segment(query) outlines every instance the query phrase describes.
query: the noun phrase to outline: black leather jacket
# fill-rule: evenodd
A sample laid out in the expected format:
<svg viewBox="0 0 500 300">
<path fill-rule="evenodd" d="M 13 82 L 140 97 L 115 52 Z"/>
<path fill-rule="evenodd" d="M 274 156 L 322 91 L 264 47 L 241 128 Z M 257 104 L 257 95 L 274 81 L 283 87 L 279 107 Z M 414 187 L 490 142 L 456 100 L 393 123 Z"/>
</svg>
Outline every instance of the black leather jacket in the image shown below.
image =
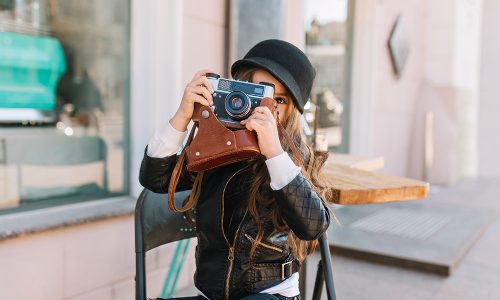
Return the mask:
<svg viewBox="0 0 500 300">
<path fill-rule="evenodd" d="M 196 207 L 196 230 L 198 242 L 196 250 L 196 264 L 197 268 L 194 279 L 196 287 L 211 299 L 239 299 L 249 294 L 256 293 L 279 283 L 298 270 L 300 264 L 295 258 L 287 242 L 288 230 L 276 231 L 269 216 L 269 207 L 258 207 L 259 215 L 264 218 L 264 235 L 257 249 L 250 265 L 248 256 L 251 245 L 257 233 L 257 228 L 247 209 L 247 198 L 254 175 L 250 163 L 236 163 L 205 172 L 201 187 L 201 191 Z M 301 240 L 312 240 L 318 238 L 329 226 L 330 216 L 328 210 L 303 176 L 299 174 L 287 185 L 280 190 L 272 192 L 281 214 L 287 225 Z M 145 152 L 140 171 L 140 184 L 156 193 L 167 193 L 171 173 L 177 160 L 177 155 L 163 158 L 151 158 Z M 192 185 L 190 175 L 186 170 L 181 177 L 176 191 L 190 189 Z"/>
</svg>

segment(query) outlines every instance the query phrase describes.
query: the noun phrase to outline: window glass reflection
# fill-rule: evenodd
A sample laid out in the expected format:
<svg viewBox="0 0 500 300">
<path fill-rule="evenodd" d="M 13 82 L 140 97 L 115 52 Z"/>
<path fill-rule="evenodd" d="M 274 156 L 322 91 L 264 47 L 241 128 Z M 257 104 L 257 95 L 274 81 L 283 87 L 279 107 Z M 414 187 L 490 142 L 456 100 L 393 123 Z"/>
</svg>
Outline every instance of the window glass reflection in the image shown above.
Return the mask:
<svg viewBox="0 0 500 300">
<path fill-rule="evenodd" d="M 331 149 L 339 149 L 344 142 L 343 135 L 343 127 L 346 122 L 345 107 L 348 95 L 348 48 L 349 20 L 348 16 L 349 0 L 312 0 L 306 2 L 305 23 L 306 39 L 306 53 L 317 70 L 317 75 L 311 98 L 312 105 L 308 105 L 306 113 L 306 120 L 314 127 L 313 123 L 316 117 L 318 137 Z"/>
<path fill-rule="evenodd" d="M 4 213 L 18 209 L 26 209 L 99 198 L 127 192 L 124 182 L 127 175 L 125 165 L 126 144 L 125 139 L 126 109 L 128 100 L 129 56 L 129 2 L 118 0 L 101 1 L 57 0 L 0 0 L 0 208 Z"/>
</svg>

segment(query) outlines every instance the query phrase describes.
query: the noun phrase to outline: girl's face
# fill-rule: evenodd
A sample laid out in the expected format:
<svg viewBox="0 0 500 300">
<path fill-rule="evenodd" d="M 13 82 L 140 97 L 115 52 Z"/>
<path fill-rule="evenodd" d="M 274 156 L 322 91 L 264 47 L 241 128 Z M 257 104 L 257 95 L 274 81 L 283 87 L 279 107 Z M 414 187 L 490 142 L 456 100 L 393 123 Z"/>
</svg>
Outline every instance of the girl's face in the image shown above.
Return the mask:
<svg viewBox="0 0 500 300">
<path fill-rule="evenodd" d="M 288 93 L 285 87 L 272 75 L 268 72 L 261 69 L 259 69 L 254 72 L 251 82 L 252 81 L 253 83 L 266 82 L 274 84 L 275 90 L 275 94 L 274 98 L 278 104 L 279 116 L 280 122 L 283 122 L 286 118 L 287 111 L 290 109 L 289 105 L 293 106 L 292 99 Z"/>
</svg>

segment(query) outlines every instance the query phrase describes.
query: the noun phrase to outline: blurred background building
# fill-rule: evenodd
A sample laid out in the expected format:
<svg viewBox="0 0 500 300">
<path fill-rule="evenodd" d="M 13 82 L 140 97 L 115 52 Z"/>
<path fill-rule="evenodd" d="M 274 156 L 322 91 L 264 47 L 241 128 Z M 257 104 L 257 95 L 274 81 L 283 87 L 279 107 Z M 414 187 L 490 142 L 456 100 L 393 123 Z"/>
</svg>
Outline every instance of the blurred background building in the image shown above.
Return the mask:
<svg viewBox="0 0 500 300">
<path fill-rule="evenodd" d="M 499 2 L 495 0 L 328 0 L 188 0 L 109 1 L 45 0 L 0 0 L 0 299 L 30 298 L 45 299 L 134 299 L 134 270 L 133 209 L 135 199 L 141 190 L 137 177 L 145 146 L 154 129 L 164 125 L 176 110 L 185 86 L 197 70 L 207 67 L 226 77 L 232 62 L 244 55 L 252 45 L 263 39 L 278 38 L 290 41 L 304 50 L 317 69 L 317 78 L 305 118 L 312 123 L 315 109 L 319 109 L 319 132 L 325 136 L 332 151 L 386 158 L 384 173 L 427 180 L 433 184 L 452 185 L 460 178 L 500 177 L 500 94 L 496 73 L 500 68 Z M 152 251 L 148 259 L 149 287 L 152 294 L 160 291 L 173 251 L 168 246 Z M 181 275 L 180 288 L 189 286 L 194 268 L 191 264 Z"/>
</svg>

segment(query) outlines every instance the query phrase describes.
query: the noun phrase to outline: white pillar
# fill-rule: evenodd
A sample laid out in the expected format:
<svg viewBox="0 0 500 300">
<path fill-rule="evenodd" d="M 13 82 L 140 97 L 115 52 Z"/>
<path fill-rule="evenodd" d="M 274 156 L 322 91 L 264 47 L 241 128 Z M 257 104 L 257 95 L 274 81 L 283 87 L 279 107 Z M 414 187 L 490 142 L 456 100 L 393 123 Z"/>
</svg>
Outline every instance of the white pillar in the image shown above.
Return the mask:
<svg viewBox="0 0 500 300">
<path fill-rule="evenodd" d="M 480 88 L 480 95 L 478 129 L 478 176 L 500 176 L 500 143 L 500 88 L 498 82 L 500 66 L 500 19 L 497 14 L 500 10 L 500 1 L 496 0 L 483 0 L 482 45 L 481 53 Z"/>
<path fill-rule="evenodd" d="M 152 0 L 146 1 L 132 0 L 131 49 L 131 88 L 130 111 L 130 133 L 131 139 L 130 148 L 130 181 L 131 195 L 137 196 L 142 189 L 138 182 L 139 169 L 145 147 L 154 130 L 166 124 L 168 119 L 175 111 L 181 98 L 183 88 L 182 77 L 182 38 L 183 4 L 181 0 Z"/>
<path fill-rule="evenodd" d="M 356 0 L 354 4 L 354 27 L 351 81 L 351 104 L 350 123 L 349 152 L 353 154 L 369 155 L 373 155 L 373 118 L 375 98 L 377 93 L 377 81 L 375 69 L 380 54 L 376 45 L 377 30 L 376 21 L 378 8 L 376 0 Z"/>
<path fill-rule="evenodd" d="M 457 177 L 475 177 L 477 173 L 477 130 L 478 122 L 477 118 L 479 101 L 479 79 L 480 35 L 482 12 L 482 0 L 450 0 L 436 1 L 428 0 L 426 79 L 431 85 L 438 88 L 449 87 L 454 91 L 454 103 L 457 134 L 456 145 L 449 150 L 456 152 Z"/>
</svg>

